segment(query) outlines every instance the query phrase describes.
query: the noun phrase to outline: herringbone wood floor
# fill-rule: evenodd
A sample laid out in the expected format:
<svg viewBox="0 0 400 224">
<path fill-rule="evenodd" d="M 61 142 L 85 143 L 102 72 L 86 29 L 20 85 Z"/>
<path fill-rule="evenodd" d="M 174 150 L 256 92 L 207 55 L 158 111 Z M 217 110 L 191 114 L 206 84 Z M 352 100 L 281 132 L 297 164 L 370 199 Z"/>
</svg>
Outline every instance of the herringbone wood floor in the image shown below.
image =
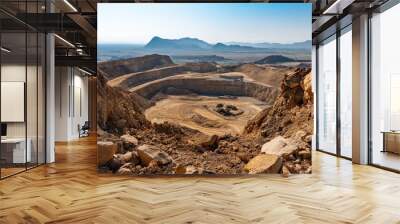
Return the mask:
<svg viewBox="0 0 400 224">
<path fill-rule="evenodd" d="M 348 161 L 320 153 L 313 153 L 313 175 L 297 175 L 286 178 L 276 175 L 213 178 L 205 177 L 176 178 L 171 177 L 153 178 L 137 178 L 97 174 L 95 167 L 95 138 L 82 141 L 57 145 L 57 163 L 43 166 L 19 175 L 0 181 L 0 223 L 152 223 L 329 223 L 400 223 L 400 175 L 366 166 L 353 165 Z"/>
</svg>

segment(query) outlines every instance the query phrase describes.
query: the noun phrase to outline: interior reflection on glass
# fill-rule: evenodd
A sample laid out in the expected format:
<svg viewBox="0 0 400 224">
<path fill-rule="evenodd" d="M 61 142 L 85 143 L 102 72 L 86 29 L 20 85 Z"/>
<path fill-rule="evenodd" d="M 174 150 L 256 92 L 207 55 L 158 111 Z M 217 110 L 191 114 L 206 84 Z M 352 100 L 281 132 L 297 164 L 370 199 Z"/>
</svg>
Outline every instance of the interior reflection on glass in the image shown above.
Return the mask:
<svg viewBox="0 0 400 224">
<path fill-rule="evenodd" d="M 318 51 L 318 99 L 318 143 L 318 148 L 321 150 L 332 153 L 336 153 L 336 40 L 334 35 L 324 43 L 319 46 Z"/>
<path fill-rule="evenodd" d="M 398 41 L 400 38 L 400 33 L 394 27 L 398 26 L 397 22 L 400 20 L 400 5 L 397 5 L 382 13 L 374 15 L 371 20 L 372 48 L 373 53 L 372 56 L 371 90 L 371 118 L 372 124 L 371 128 L 372 140 L 372 163 L 381 166 L 397 170 L 400 170 L 400 74 L 400 68 L 398 58 L 398 53 L 400 50 L 400 45 Z"/>
</svg>

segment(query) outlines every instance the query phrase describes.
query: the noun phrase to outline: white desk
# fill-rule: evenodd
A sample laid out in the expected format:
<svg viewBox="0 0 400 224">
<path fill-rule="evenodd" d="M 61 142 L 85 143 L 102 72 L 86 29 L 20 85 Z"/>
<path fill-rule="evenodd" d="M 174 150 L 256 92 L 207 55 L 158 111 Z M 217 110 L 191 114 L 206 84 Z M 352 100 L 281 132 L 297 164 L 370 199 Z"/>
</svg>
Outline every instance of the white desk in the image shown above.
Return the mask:
<svg viewBox="0 0 400 224">
<path fill-rule="evenodd" d="M 12 163 L 20 163 L 31 162 L 31 148 L 32 142 L 30 138 L 28 138 L 26 142 L 28 143 L 25 152 L 25 138 L 4 138 L 6 139 L 1 139 L 2 151 L 10 150 L 11 149 L 12 151 Z M 7 148 L 2 148 L 5 147 Z M 11 147 L 13 148 L 9 148 L 10 147 Z"/>
</svg>

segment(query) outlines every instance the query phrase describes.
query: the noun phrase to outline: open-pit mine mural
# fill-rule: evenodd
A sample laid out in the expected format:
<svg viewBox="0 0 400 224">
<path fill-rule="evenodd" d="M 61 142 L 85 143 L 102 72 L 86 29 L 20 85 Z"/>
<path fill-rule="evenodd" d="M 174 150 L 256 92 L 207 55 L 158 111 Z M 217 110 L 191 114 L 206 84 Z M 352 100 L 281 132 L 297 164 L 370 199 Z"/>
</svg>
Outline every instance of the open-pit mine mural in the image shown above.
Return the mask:
<svg viewBox="0 0 400 224">
<path fill-rule="evenodd" d="M 311 4 L 267 4 L 263 3 L 201 4 L 116 4 L 106 3 L 98 5 L 98 94 L 97 98 L 98 116 L 98 153 L 97 164 L 99 171 L 131 175 L 165 175 L 274 174 L 311 174 L 311 146 L 313 130 L 313 97 L 311 73 Z"/>
</svg>

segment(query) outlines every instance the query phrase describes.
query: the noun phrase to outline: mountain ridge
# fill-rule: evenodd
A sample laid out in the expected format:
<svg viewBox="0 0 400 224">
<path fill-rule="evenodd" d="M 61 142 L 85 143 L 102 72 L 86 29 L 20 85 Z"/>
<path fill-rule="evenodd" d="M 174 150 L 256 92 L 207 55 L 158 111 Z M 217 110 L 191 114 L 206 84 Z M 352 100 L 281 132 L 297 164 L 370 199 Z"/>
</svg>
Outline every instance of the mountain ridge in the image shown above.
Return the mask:
<svg viewBox="0 0 400 224">
<path fill-rule="evenodd" d="M 312 42 L 311 40 L 308 40 L 304 41 L 289 43 L 275 43 L 265 42 L 257 43 L 237 42 L 226 42 L 225 44 L 239 45 L 244 46 L 254 47 L 261 48 L 277 48 L 277 49 L 281 48 L 285 49 L 286 48 L 292 48 L 299 49 L 304 48 L 306 49 L 311 48 L 312 44 Z"/>
<path fill-rule="evenodd" d="M 274 48 L 279 49 L 306 49 L 311 48 L 311 40 L 301 42 L 297 42 L 289 44 L 277 43 L 270 43 L 266 42 L 262 43 L 256 43 L 234 42 L 227 42 L 225 43 L 219 42 L 215 44 L 211 44 L 203 40 L 197 38 L 189 37 L 185 37 L 177 39 L 170 39 L 162 38 L 158 36 L 154 36 L 144 47 L 146 49 L 171 49 L 194 50 L 220 50 L 224 51 L 231 50 L 235 51 L 240 50 L 245 50 L 249 51 L 258 50 L 266 50 Z"/>
</svg>

